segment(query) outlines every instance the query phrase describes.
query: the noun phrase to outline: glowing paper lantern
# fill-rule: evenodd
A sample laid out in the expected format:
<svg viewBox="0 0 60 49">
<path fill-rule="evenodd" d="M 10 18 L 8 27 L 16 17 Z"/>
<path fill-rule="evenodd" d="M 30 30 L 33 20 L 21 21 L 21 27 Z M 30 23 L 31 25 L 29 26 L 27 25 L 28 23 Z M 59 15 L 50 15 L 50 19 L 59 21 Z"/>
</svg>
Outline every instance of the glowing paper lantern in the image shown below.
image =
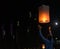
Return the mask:
<svg viewBox="0 0 60 49">
<path fill-rule="evenodd" d="M 50 21 L 49 10 L 49 6 L 43 5 L 40 7 L 39 8 L 39 12 L 38 17 L 39 15 L 38 19 L 39 23 L 49 23 Z"/>
</svg>

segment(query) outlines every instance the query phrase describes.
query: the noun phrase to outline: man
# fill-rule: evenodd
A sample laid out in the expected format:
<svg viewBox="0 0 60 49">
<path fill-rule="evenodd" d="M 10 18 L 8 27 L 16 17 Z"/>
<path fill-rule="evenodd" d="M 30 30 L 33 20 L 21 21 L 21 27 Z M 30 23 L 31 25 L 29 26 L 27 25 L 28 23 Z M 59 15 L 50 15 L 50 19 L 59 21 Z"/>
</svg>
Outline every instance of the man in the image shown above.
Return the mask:
<svg viewBox="0 0 60 49">
<path fill-rule="evenodd" d="M 49 28 L 50 40 L 49 40 L 43 36 L 42 32 L 41 31 L 42 28 L 39 24 L 38 26 L 39 30 L 39 34 L 42 39 L 43 39 L 43 41 L 46 45 L 46 49 L 53 49 L 53 39 L 51 31 L 51 27 L 49 27 Z"/>
</svg>

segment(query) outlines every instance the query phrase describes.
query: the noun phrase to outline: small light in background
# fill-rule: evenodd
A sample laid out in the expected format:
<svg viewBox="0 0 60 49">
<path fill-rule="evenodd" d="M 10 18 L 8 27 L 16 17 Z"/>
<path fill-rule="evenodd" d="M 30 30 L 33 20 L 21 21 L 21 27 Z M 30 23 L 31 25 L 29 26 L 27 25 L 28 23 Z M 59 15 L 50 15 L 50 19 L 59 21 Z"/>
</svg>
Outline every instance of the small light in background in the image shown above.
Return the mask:
<svg viewBox="0 0 60 49">
<path fill-rule="evenodd" d="M 13 35 L 13 39 L 15 39 L 15 35 Z"/>
<path fill-rule="evenodd" d="M 31 18 L 31 10 L 29 13 L 29 17 Z"/>
<path fill-rule="evenodd" d="M 5 30 L 3 30 L 3 35 L 5 35 Z"/>
<path fill-rule="evenodd" d="M 5 30 L 3 30 L 3 40 L 5 37 Z"/>
<path fill-rule="evenodd" d="M 29 29 L 27 29 L 27 32 L 29 32 Z"/>
<path fill-rule="evenodd" d="M 34 49 L 36 49 L 35 47 Z"/>
<path fill-rule="evenodd" d="M 38 19 L 34 18 L 35 21 Z"/>
<path fill-rule="evenodd" d="M 17 26 L 19 26 L 19 21 L 17 21 Z"/>
<path fill-rule="evenodd" d="M 29 48 L 28 47 L 28 49 L 29 49 Z"/>
<path fill-rule="evenodd" d="M 53 29 L 56 30 L 56 28 L 59 28 L 60 26 L 59 27 L 60 23 L 59 20 L 53 20 L 51 24 Z"/>
<path fill-rule="evenodd" d="M 57 40 L 59 38 L 56 37 L 55 39 Z"/>
<path fill-rule="evenodd" d="M 45 49 L 45 44 L 42 44 L 42 49 Z"/>
<path fill-rule="evenodd" d="M 24 49 L 26 49 L 25 47 Z"/>
<path fill-rule="evenodd" d="M 58 25 L 58 22 L 55 22 L 55 25 Z"/>
</svg>

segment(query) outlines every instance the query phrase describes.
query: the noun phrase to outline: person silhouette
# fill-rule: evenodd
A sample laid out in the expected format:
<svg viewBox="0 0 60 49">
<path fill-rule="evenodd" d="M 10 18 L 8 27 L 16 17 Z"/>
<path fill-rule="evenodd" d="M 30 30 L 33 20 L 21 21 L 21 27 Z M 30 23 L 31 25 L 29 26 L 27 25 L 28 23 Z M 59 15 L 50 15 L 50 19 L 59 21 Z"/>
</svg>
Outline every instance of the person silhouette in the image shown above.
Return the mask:
<svg viewBox="0 0 60 49">
<path fill-rule="evenodd" d="M 39 34 L 46 46 L 46 49 L 53 49 L 53 37 L 51 31 L 51 27 L 49 27 L 49 33 L 51 37 L 51 39 L 49 40 L 43 36 L 42 32 L 41 31 L 42 28 L 39 24 L 38 26 L 39 30 Z"/>
</svg>

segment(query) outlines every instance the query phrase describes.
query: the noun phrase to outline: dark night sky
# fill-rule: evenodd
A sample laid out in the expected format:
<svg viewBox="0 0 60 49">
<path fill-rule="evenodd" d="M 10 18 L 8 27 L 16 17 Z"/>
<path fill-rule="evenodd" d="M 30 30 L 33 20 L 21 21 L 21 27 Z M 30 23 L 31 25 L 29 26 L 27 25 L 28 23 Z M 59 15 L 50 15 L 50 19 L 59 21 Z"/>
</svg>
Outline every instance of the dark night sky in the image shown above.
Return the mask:
<svg viewBox="0 0 60 49">
<path fill-rule="evenodd" d="M 19 40 L 21 43 L 19 43 L 23 45 L 23 47 L 28 45 L 28 48 L 29 46 L 34 47 L 34 45 L 36 46 L 38 44 L 39 46 L 40 40 L 39 41 L 38 28 L 37 28 L 37 25 L 38 23 L 37 23 L 38 21 L 37 20 L 36 21 L 34 21 L 34 18 L 39 18 L 37 17 L 37 13 L 38 11 L 37 10 L 38 10 L 38 7 L 41 6 L 43 4 L 49 5 L 50 8 L 51 21 L 53 21 L 53 19 L 54 19 L 59 16 L 59 12 L 60 10 L 59 9 L 60 9 L 60 6 L 59 5 L 60 3 L 58 3 L 59 2 L 54 0 L 54 1 L 52 0 L 49 1 L 47 0 L 47 1 L 44 1 L 44 0 L 38 1 L 36 0 L 37 1 L 33 0 L 32 2 L 31 0 L 25 1 L 24 0 L 21 1 L 16 1 L 16 4 L 13 4 L 13 6 L 9 6 L 10 7 L 10 9 L 12 9 L 12 10 L 10 10 L 11 13 L 10 16 L 12 15 L 12 16 L 16 16 L 17 21 L 19 19 L 20 20 L 20 25 L 21 27 L 20 27 L 20 31 L 21 33 L 17 33 L 22 36 L 19 36 L 21 38 L 21 41 Z M 31 19 L 29 18 L 29 11 L 31 11 L 32 12 L 32 16 Z M 27 32 L 27 28 L 29 28 L 30 29 L 30 32 L 29 33 Z M 17 13 L 15 14 L 15 12 Z M 12 2 L 13 3 L 13 2 Z M 26 45 L 25 45 L 26 44 Z M 28 44 L 29 44 L 29 45 Z"/>
<path fill-rule="evenodd" d="M 52 1 L 50 0 L 50 1 L 31 1 L 29 0 L 29 1 L 25 1 L 23 2 L 23 0 L 21 2 L 18 2 L 18 4 L 17 4 L 17 11 L 16 11 L 17 16 L 22 16 L 23 17 L 21 22 L 24 23 L 24 25 L 21 24 L 22 26 L 24 26 L 23 28 L 24 28 L 24 29 L 21 29 L 24 30 L 25 28 L 29 28 L 30 27 L 31 29 L 30 30 L 32 31 L 28 33 L 29 35 L 28 38 L 25 37 L 25 39 L 28 39 L 28 40 L 25 40 L 28 41 L 29 45 L 31 44 L 29 42 L 33 43 L 32 45 L 34 45 L 34 43 L 36 44 L 37 43 L 39 45 L 39 37 L 37 32 L 38 32 L 37 25 L 38 23 L 37 23 L 37 20 L 36 21 L 34 21 L 34 18 L 38 18 L 38 16 L 36 16 L 38 11 L 37 10 L 38 10 L 38 7 L 41 6 L 43 4 L 49 5 L 50 8 L 51 21 L 53 21 L 53 19 L 58 18 L 59 17 L 59 12 L 60 10 L 59 9 L 60 9 L 60 6 L 59 5 L 60 3 L 58 3 L 58 1 Z M 29 11 L 31 11 L 33 16 L 32 16 L 32 19 L 29 19 L 28 14 Z M 30 40 L 29 37 L 33 37 Z M 31 23 L 31 25 L 30 24 Z M 24 33 L 25 34 L 25 32 Z M 35 36 L 37 36 L 35 37 Z M 36 14 L 36 15 L 35 15 Z M 30 34 L 29 33 L 30 33 Z M 24 38 L 24 37 L 23 37 Z M 35 41 L 35 42 L 34 42 Z M 36 45 L 35 46 L 36 46 Z"/>
<path fill-rule="evenodd" d="M 40 41 L 38 33 L 38 26 L 37 28 L 38 20 L 37 22 L 38 16 L 37 15 L 38 11 L 38 7 L 42 5 L 43 4 L 49 5 L 50 9 L 51 22 L 52 21 L 54 20 L 52 19 L 59 18 L 60 18 L 60 11 L 59 13 L 60 9 L 60 5 L 59 1 L 55 0 L 44 0 L 46 1 L 42 0 L 38 1 L 40 0 L 31 0 L 25 1 L 27 0 L 23 0 L 19 1 L 9 1 L 8 4 L 4 2 L 2 2 L 6 4 L 2 4 L 1 9 L 1 15 L 3 16 L 1 16 L 3 23 L 9 24 L 11 22 L 12 23 L 13 21 L 14 27 L 14 31 L 15 29 L 14 33 L 17 29 L 18 31 L 18 33 L 17 33 L 19 38 L 17 39 L 20 41 L 18 41 L 21 46 L 24 47 L 28 47 L 26 46 L 30 47 L 28 46 L 34 47 L 34 46 L 38 47 L 40 43 Z M 16 25 L 18 19 L 20 21 L 20 25 L 18 28 Z M 32 16 L 33 17 L 29 18 L 29 14 L 30 10 L 32 14 Z M 29 27 L 30 31 L 28 33 L 27 30 Z M 33 19 L 36 18 L 36 20 Z M 1 19 L 0 18 L 0 20 L 1 20 Z M 18 30 L 18 29 L 19 29 L 20 30 Z"/>
</svg>

